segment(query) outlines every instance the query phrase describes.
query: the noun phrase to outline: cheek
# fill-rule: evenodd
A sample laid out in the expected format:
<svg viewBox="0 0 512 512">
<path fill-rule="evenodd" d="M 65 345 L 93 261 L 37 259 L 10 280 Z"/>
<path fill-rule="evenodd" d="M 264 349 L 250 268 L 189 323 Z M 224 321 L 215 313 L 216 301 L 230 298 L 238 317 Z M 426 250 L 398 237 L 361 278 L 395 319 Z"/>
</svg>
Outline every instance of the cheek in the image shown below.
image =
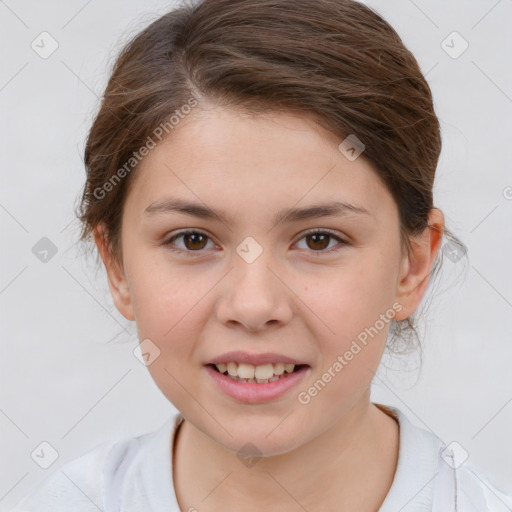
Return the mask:
<svg viewBox="0 0 512 512">
<path fill-rule="evenodd" d="M 322 322 L 324 333 L 337 340 L 350 338 L 355 336 L 366 327 L 374 324 L 377 319 L 391 307 L 394 299 L 394 275 L 389 265 L 382 261 L 375 263 L 379 259 L 360 257 L 358 261 L 344 267 L 335 268 L 328 274 L 324 276 L 313 285 L 306 283 L 302 289 L 308 288 L 303 301 Z"/>
<path fill-rule="evenodd" d="M 165 251 L 141 251 L 137 253 L 132 253 L 132 258 L 127 263 L 127 268 L 129 275 L 131 297 L 134 309 L 137 325 L 143 334 L 147 337 L 153 336 L 160 338 L 173 335 L 173 332 L 187 324 L 187 314 L 194 314 L 194 308 L 200 301 L 208 284 L 206 279 L 202 279 L 189 268 L 171 264 L 165 256 Z"/>
<path fill-rule="evenodd" d="M 194 340 L 199 340 L 204 321 L 208 316 L 205 310 L 207 303 L 205 296 L 214 283 L 207 276 L 203 279 L 190 270 L 171 265 L 161 260 L 132 258 L 130 268 L 130 288 L 139 340 L 150 339 L 157 347 L 160 352 L 158 359 L 148 367 L 151 373 L 162 373 L 164 379 L 169 381 L 169 377 L 164 368 L 176 376 L 183 371 L 183 363 L 194 363 Z"/>
<path fill-rule="evenodd" d="M 191 369 L 199 364 L 197 356 L 197 347 L 208 315 L 205 308 L 208 306 L 205 295 L 212 285 L 198 277 L 191 279 L 190 272 L 159 265 L 158 270 L 145 267 L 132 274 L 133 283 L 132 290 L 137 329 L 139 340 L 151 340 L 149 345 L 159 355 L 146 367 L 156 384 L 169 401 L 182 411 L 190 407 L 190 393 L 196 396 L 195 383 L 190 377 Z"/>
<path fill-rule="evenodd" d="M 313 331 L 320 354 L 319 365 L 309 379 L 301 388 L 297 397 L 298 403 L 308 411 L 308 418 L 325 415 L 328 407 L 328 415 L 335 421 L 345 415 L 369 389 L 380 362 L 394 313 L 388 294 L 383 292 L 379 287 L 383 280 L 378 272 L 364 272 L 359 269 L 345 276 L 330 280 L 323 285 L 319 283 L 317 288 L 310 288 L 311 293 L 304 302 L 309 305 L 314 312 L 309 329 Z"/>
<path fill-rule="evenodd" d="M 303 301 L 312 311 L 310 329 L 314 331 L 321 353 L 321 371 L 328 371 L 332 373 L 325 376 L 326 380 L 339 383 L 327 386 L 331 389 L 337 388 L 336 393 L 352 392 L 360 385 L 365 388 L 373 376 L 371 370 L 376 371 L 386 343 L 388 333 L 395 311 L 392 306 L 394 301 L 394 276 L 392 268 L 393 255 L 367 251 L 351 264 L 344 267 L 338 267 L 313 286 L 309 283 L 302 288 L 308 287 Z M 342 357 L 342 362 L 338 362 L 338 356 Z M 337 378 L 331 378 L 334 373 Z"/>
</svg>

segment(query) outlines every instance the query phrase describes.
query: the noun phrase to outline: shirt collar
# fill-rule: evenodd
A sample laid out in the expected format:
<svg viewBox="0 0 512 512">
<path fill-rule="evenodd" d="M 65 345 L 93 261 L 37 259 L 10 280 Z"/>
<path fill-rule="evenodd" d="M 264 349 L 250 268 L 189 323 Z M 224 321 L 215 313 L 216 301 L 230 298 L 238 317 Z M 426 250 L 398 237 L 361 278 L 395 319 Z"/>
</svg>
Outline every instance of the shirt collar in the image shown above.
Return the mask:
<svg viewBox="0 0 512 512">
<path fill-rule="evenodd" d="M 417 427 L 410 422 L 403 412 L 396 408 L 375 403 L 382 411 L 396 419 L 399 424 L 399 451 L 397 467 L 391 487 L 378 512 L 395 512 L 399 510 L 403 512 L 430 512 L 432 508 L 435 480 L 438 472 L 439 455 L 443 442 L 433 432 Z"/>
<path fill-rule="evenodd" d="M 397 469 L 390 489 L 378 512 L 420 512 L 431 511 L 435 478 L 438 471 L 439 452 L 443 443 L 435 434 L 413 425 L 398 408 L 375 403 L 384 412 L 397 420 L 399 425 L 399 452 Z M 184 419 L 180 412 L 175 412 L 157 431 L 138 437 L 139 445 L 132 463 L 127 471 L 121 504 L 121 510 L 133 511 L 152 510 L 150 511 L 180 512 L 173 483 L 172 464 L 174 441 L 177 430 Z"/>
</svg>

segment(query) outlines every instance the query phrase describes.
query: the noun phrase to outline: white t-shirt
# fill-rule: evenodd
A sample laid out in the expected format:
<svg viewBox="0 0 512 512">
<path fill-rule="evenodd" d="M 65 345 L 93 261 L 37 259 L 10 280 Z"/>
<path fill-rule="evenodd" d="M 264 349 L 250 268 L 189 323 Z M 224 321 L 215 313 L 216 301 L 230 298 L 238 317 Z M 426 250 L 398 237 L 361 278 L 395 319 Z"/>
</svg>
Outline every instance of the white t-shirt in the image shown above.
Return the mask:
<svg viewBox="0 0 512 512">
<path fill-rule="evenodd" d="M 180 512 L 174 490 L 171 463 L 175 434 L 184 417 L 179 413 L 174 413 L 158 430 L 138 436 L 103 443 L 67 463 L 50 475 L 28 495 L 15 506 L 13 512 L 138 512 Z M 378 512 L 510 512 L 512 508 L 512 497 L 495 488 L 482 474 L 465 464 L 459 466 L 454 462 L 449 463 L 445 444 L 435 434 L 412 425 L 399 409 L 379 404 L 374 404 L 398 420 L 400 428 L 400 440 L 398 464 L 392 485 L 381 507 Z"/>
</svg>

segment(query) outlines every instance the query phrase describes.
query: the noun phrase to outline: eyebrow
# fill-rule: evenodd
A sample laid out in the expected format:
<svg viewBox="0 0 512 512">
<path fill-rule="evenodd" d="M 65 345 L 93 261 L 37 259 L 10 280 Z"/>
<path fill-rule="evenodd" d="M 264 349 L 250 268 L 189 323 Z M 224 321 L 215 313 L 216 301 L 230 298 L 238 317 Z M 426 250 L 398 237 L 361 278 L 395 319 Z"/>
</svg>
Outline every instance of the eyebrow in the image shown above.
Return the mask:
<svg viewBox="0 0 512 512">
<path fill-rule="evenodd" d="M 353 214 L 371 216 L 370 212 L 362 206 L 344 202 L 333 201 L 324 204 L 314 205 L 302 208 L 287 208 L 280 211 L 274 216 L 274 223 L 277 224 L 281 222 L 287 223 L 332 216 L 345 216 Z M 179 199 L 168 199 L 163 201 L 151 203 L 145 210 L 144 213 L 149 216 L 157 214 L 172 213 L 179 213 L 210 220 L 219 220 L 224 223 L 229 224 L 233 219 L 222 210 L 214 210 L 202 204 L 186 201 Z"/>
</svg>

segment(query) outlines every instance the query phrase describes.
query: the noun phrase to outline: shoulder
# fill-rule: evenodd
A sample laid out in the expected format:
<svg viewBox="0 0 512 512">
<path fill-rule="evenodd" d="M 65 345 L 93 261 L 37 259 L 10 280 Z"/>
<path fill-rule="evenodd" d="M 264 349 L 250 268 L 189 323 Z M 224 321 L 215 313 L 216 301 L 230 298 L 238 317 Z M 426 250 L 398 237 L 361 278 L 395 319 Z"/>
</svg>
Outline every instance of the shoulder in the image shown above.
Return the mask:
<svg viewBox="0 0 512 512">
<path fill-rule="evenodd" d="M 177 506 L 172 486 L 172 470 L 169 450 L 176 429 L 183 419 L 180 413 L 175 413 L 164 422 L 159 429 L 136 436 L 104 442 L 65 464 L 45 479 L 15 505 L 11 512 L 80 512 L 117 511 L 122 510 L 136 512 L 150 510 L 175 510 Z"/>
<path fill-rule="evenodd" d="M 102 510 L 103 469 L 109 454 L 118 441 L 110 441 L 101 444 L 63 465 L 44 479 L 29 492 L 14 508 L 13 512 L 62 512 L 69 510 L 70 504 L 73 504 L 73 510 L 85 512 Z"/>
<path fill-rule="evenodd" d="M 398 510 L 428 510 L 432 512 L 512 512 L 512 496 L 497 488 L 477 469 L 466 463 L 464 450 L 455 442 L 447 444 L 432 431 L 413 425 L 402 411 L 394 407 L 376 404 L 381 409 L 396 418 L 400 427 L 400 443 L 398 465 L 391 488 L 379 512 L 392 512 Z"/>
<path fill-rule="evenodd" d="M 482 473 L 474 467 L 466 465 L 462 465 L 454 472 L 455 476 L 457 492 L 457 497 L 460 504 L 460 512 L 479 512 L 483 510 L 491 512 L 510 512 L 512 509 L 512 495 L 506 494 L 503 490 L 499 489 Z"/>
<path fill-rule="evenodd" d="M 510 512 L 512 508 L 512 496 L 497 488 L 481 471 L 466 463 L 467 453 L 458 443 L 454 442 L 447 445 L 441 441 L 438 458 L 438 465 L 435 483 L 433 512 L 444 512 L 447 503 L 454 504 L 454 510 L 461 512 Z"/>
</svg>

